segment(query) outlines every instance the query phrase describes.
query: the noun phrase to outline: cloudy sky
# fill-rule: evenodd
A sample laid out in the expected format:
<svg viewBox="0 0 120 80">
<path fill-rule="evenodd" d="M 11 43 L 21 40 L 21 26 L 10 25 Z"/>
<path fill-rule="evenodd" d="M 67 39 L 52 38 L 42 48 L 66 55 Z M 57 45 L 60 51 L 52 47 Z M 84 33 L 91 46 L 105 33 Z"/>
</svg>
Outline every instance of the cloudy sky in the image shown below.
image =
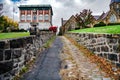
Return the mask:
<svg viewBox="0 0 120 80">
<path fill-rule="evenodd" d="M 16 10 L 15 11 L 14 16 L 14 20 L 20 21 L 19 20 L 19 11 L 17 7 L 17 6 L 26 4 L 27 5 L 31 5 L 38 4 L 36 5 L 43 4 L 50 4 L 52 6 L 53 10 L 53 25 L 60 26 L 61 24 L 61 18 L 65 19 L 69 19 L 71 15 L 76 15 L 74 14 L 78 13 L 84 9 L 91 9 L 91 10 L 93 13 L 93 15 L 100 15 L 103 11 L 106 12 L 109 10 L 109 5 L 111 0 L 31 0 L 25 1 L 27 0 L 21 0 L 20 2 L 16 2 L 15 6 L 11 0 L 0 0 L 0 3 L 4 3 L 5 6 L 4 7 L 5 15 L 7 15 L 12 18 L 13 18 L 13 6 L 14 6 Z"/>
</svg>

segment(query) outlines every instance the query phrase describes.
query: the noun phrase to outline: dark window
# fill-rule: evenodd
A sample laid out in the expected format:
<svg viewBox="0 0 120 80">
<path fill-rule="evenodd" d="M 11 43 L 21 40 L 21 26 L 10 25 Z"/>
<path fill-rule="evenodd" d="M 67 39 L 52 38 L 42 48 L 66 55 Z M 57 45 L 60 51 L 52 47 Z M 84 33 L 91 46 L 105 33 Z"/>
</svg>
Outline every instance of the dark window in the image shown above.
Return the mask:
<svg viewBox="0 0 120 80">
<path fill-rule="evenodd" d="M 37 18 L 37 16 L 35 14 L 33 17 L 33 20 L 36 20 Z"/>
</svg>

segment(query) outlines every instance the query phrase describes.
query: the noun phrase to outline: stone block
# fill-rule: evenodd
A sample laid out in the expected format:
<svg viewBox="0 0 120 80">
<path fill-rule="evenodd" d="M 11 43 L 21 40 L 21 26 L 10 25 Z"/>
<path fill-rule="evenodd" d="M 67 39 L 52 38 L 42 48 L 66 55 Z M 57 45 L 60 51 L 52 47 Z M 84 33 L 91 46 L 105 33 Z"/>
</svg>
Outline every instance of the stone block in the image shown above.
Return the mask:
<svg viewBox="0 0 120 80">
<path fill-rule="evenodd" d="M 98 47 L 96 48 L 97 52 L 100 52 L 101 51 L 100 47 Z"/>
<path fill-rule="evenodd" d="M 96 43 L 96 39 L 92 39 L 91 44 L 92 44 Z"/>
<path fill-rule="evenodd" d="M 21 57 L 22 53 L 22 50 L 20 49 L 14 49 L 12 56 L 13 60 L 14 58 L 18 58 Z"/>
<path fill-rule="evenodd" d="M 26 40 L 25 38 L 27 45 L 28 43 L 33 44 L 33 37 L 26 37 Z"/>
<path fill-rule="evenodd" d="M 10 48 L 10 44 L 9 41 L 5 40 L 4 41 L 0 41 L 0 49 L 5 49 Z"/>
<path fill-rule="evenodd" d="M 18 63 L 14 63 L 13 68 L 17 68 L 18 67 Z"/>
<path fill-rule="evenodd" d="M 116 67 L 120 68 L 120 63 L 116 63 Z"/>
<path fill-rule="evenodd" d="M 11 71 L 13 68 L 13 61 L 9 61 L 9 62 L 0 63 L 0 74 L 1 74 Z"/>
<path fill-rule="evenodd" d="M 0 41 L 0 49 L 4 49 L 5 45 L 5 41 Z"/>
<path fill-rule="evenodd" d="M 96 55 L 100 56 L 98 57 L 104 57 L 104 54 L 101 53 Z"/>
<path fill-rule="evenodd" d="M 102 52 L 109 52 L 109 48 L 106 46 L 102 46 L 101 49 Z"/>
<path fill-rule="evenodd" d="M 10 40 L 10 48 L 19 48 L 24 47 L 25 43 L 24 45 L 24 41 L 21 37 L 20 39 L 16 39 Z"/>
<path fill-rule="evenodd" d="M 116 53 L 120 52 L 120 45 L 113 45 L 113 48 L 114 52 L 118 52 Z"/>
<path fill-rule="evenodd" d="M 118 56 L 115 54 L 108 54 L 108 59 L 112 61 L 118 61 Z"/>
<path fill-rule="evenodd" d="M 5 60 L 10 60 L 11 58 L 12 50 L 5 50 Z"/>
<path fill-rule="evenodd" d="M 112 38 L 112 34 L 106 34 L 106 38 Z"/>
<path fill-rule="evenodd" d="M 3 59 L 4 50 L 3 52 L 3 50 L 0 50 L 0 61 L 4 60 Z"/>
<path fill-rule="evenodd" d="M 113 44 L 117 43 L 118 40 L 116 39 L 110 38 L 112 39 L 109 39 L 107 40 L 109 44 Z"/>
<path fill-rule="evenodd" d="M 103 56 L 105 59 L 108 59 L 108 54 L 104 53 Z"/>
</svg>

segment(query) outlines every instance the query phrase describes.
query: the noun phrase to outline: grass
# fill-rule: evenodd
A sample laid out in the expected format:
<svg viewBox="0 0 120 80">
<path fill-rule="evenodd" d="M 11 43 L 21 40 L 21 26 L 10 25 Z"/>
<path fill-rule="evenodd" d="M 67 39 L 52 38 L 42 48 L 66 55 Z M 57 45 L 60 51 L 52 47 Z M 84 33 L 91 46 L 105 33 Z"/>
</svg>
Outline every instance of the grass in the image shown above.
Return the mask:
<svg viewBox="0 0 120 80">
<path fill-rule="evenodd" d="M 78 33 L 106 33 L 115 34 L 119 34 L 120 32 L 120 25 L 115 25 L 113 26 L 108 26 L 100 27 L 88 28 L 76 30 L 71 31 L 69 32 Z"/>
<path fill-rule="evenodd" d="M 0 33 L 0 40 L 5 39 L 16 38 L 28 36 L 30 35 L 29 32 L 14 32 L 10 33 Z"/>
<path fill-rule="evenodd" d="M 50 39 L 45 43 L 43 47 L 48 48 L 50 47 L 54 40 L 55 40 L 56 36 L 52 36 L 54 37 L 50 37 L 52 38 Z"/>
</svg>

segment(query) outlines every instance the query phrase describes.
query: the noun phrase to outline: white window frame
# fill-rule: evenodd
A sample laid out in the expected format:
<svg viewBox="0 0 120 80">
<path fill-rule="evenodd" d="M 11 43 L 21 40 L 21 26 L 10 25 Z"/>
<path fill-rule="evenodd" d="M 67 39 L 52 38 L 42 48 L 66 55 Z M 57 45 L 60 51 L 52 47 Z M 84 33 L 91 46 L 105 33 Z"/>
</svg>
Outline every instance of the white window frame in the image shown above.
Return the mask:
<svg viewBox="0 0 120 80">
<path fill-rule="evenodd" d="M 20 19 L 23 20 L 25 20 L 25 15 L 21 15 Z"/>
<path fill-rule="evenodd" d="M 43 15 L 39 15 L 39 20 L 43 20 Z"/>
<path fill-rule="evenodd" d="M 37 15 L 33 15 L 33 20 L 36 20 L 37 20 Z M 36 18 L 36 19 L 35 19 L 35 18 Z"/>
<path fill-rule="evenodd" d="M 29 20 L 31 20 L 31 15 L 27 15 L 26 19 Z"/>
<path fill-rule="evenodd" d="M 49 16 L 50 15 L 46 14 L 45 13 L 44 20 L 49 20 Z"/>
</svg>

